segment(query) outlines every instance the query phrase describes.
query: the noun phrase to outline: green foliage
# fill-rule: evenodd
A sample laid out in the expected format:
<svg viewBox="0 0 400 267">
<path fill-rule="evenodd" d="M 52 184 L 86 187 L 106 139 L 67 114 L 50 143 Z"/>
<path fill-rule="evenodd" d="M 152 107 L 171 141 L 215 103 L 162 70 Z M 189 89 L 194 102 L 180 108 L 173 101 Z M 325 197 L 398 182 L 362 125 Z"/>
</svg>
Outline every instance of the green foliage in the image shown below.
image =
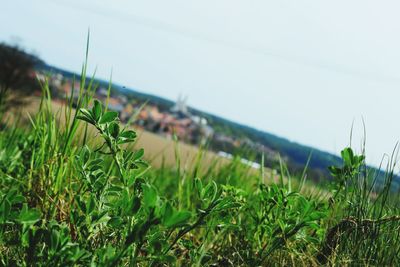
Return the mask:
<svg viewBox="0 0 400 267">
<path fill-rule="evenodd" d="M 177 168 L 152 169 L 144 159 L 144 149 L 133 150 L 131 145 L 136 141 L 136 132 L 119 124 L 118 113 L 107 110 L 99 101 L 90 99 L 93 88 L 82 81 L 77 113 L 73 114 L 72 105 L 68 101 L 64 116 L 64 125 L 59 122 L 52 111 L 49 91 L 45 82 L 43 91 L 44 95 L 38 114 L 31 119 L 31 128 L 10 126 L 0 133 L 0 265 L 81 266 L 264 266 L 277 265 L 310 266 L 323 264 L 334 265 L 399 265 L 398 253 L 400 249 L 398 196 L 390 194 L 394 164 L 388 166 L 384 185 L 378 188 L 376 175 L 366 167 L 364 155 L 357 155 L 349 147 L 342 151 L 343 165 L 329 168 L 335 179 L 330 190 L 324 189 L 312 194 L 303 192 L 304 179 L 293 177 L 286 180 L 282 175 L 280 184 L 265 183 L 265 172 L 255 173 L 237 159 L 222 167 L 209 166 L 204 173 L 200 171 L 201 160 L 196 160 L 191 170 L 182 170 L 177 157 Z"/>
</svg>

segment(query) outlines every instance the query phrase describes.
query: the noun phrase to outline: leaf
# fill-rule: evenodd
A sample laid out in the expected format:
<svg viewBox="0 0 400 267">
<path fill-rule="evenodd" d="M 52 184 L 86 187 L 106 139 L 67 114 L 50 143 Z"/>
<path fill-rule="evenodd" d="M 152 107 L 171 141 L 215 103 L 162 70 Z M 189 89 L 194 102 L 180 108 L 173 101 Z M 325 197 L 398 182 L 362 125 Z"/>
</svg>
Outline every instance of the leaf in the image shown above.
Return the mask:
<svg viewBox="0 0 400 267">
<path fill-rule="evenodd" d="M 124 222 L 122 218 L 120 217 L 114 216 L 116 217 L 111 217 L 109 221 L 108 220 L 108 225 L 114 228 L 120 227 Z"/>
<path fill-rule="evenodd" d="M 109 111 L 105 113 L 101 116 L 100 122 L 99 120 L 99 124 L 102 124 L 109 123 L 115 120 L 118 116 L 118 112 L 110 111 Z"/>
<path fill-rule="evenodd" d="M 56 251 L 59 246 L 60 242 L 60 235 L 58 231 L 54 230 L 52 230 L 50 234 L 50 248 L 54 251 Z"/>
<path fill-rule="evenodd" d="M 138 167 L 146 168 L 149 167 L 149 163 L 145 162 L 147 161 L 141 160 L 136 160 L 135 163 Z"/>
<path fill-rule="evenodd" d="M 133 214 L 136 214 L 140 208 L 141 206 L 141 201 L 139 197 L 135 196 L 132 201 L 132 210 Z"/>
<path fill-rule="evenodd" d="M 334 166 L 332 166 L 328 167 L 328 168 L 330 172 L 333 177 L 338 177 L 340 175 L 341 169 Z"/>
<path fill-rule="evenodd" d="M 164 224 L 165 226 L 170 228 L 174 227 L 178 227 L 186 224 L 190 219 L 192 215 L 191 212 L 187 211 L 174 211 L 172 215 L 165 219 Z"/>
<path fill-rule="evenodd" d="M 162 213 L 161 215 L 163 223 L 165 224 L 165 220 L 166 221 L 171 217 L 173 216 L 174 210 L 170 203 L 170 202 L 166 201 L 162 208 Z"/>
<path fill-rule="evenodd" d="M 5 221 L 6 221 L 10 213 L 11 209 L 11 204 L 8 199 L 4 199 L 2 206 L 0 206 L 0 220 L 4 222 Z"/>
<path fill-rule="evenodd" d="M 348 147 L 346 148 L 345 149 L 341 151 L 341 155 L 343 159 L 346 166 L 352 166 L 353 164 L 354 153 L 353 152 L 351 148 Z"/>
<path fill-rule="evenodd" d="M 147 209 L 154 208 L 156 205 L 158 197 L 155 189 L 151 186 L 147 184 L 145 184 L 142 186 L 143 192 L 143 203 L 145 208 Z"/>
<path fill-rule="evenodd" d="M 141 202 L 139 197 L 135 196 L 136 197 L 133 197 L 131 205 L 129 206 L 130 210 L 129 215 L 131 216 L 136 214 L 139 210 L 141 206 Z"/>
<path fill-rule="evenodd" d="M 142 158 L 144 154 L 144 149 L 142 149 L 144 148 L 140 149 L 134 153 L 132 160 L 135 161 L 136 161 Z"/>
<path fill-rule="evenodd" d="M 216 185 L 215 181 L 211 181 L 202 191 L 201 198 L 205 198 L 210 199 L 211 202 L 215 200 L 217 196 L 218 188 L 217 183 Z"/>
<path fill-rule="evenodd" d="M 92 114 L 89 110 L 82 108 L 81 107 L 80 111 L 83 115 L 84 116 L 93 120 L 93 118 Z"/>
<path fill-rule="evenodd" d="M 104 159 L 100 158 L 96 158 L 96 159 L 91 160 L 89 164 L 90 166 L 99 165 L 99 164 L 104 162 Z"/>
<path fill-rule="evenodd" d="M 95 216 L 93 221 L 96 222 L 92 225 L 102 224 L 103 223 L 108 223 L 108 221 L 112 218 L 106 213 L 104 213 L 100 215 L 96 217 Z"/>
<path fill-rule="evenodd" d="M 25 203 L 19 215 L 18 220 L 20 223 L 25 224 L 32 225 L 34 224 L 41 219 L 41 212 L 36 209 L 28 209 L 27 205 Z"/>
<path fill-rule="evenodd" d="M 358 159 L 358 163 L 361 164 L 365 159 L 365 155 L 361 155 L 357 157 Z"/>
<path fill-rule="evenodd" d="M 235 201 L 233 197 L 229 196 L 224 198 L 214 207 L 214 209 L 212 210 L 217 211 L 226 210 L 234 208 L 237 208 L 241 206 L 240 203 L 236 202 Z"/>
<path fill-rule="evenodd" d="M 87 210 L 86 211 L 88 215 L 92 213 L 93 213 L 94 209 L 95 211 L 96 205 L 96 204 L 93 196 L 91 195 L 90 194 L 89 199 L 86 206 Z"/>
<path fill-rule="evenodd" d="M 167 263 L 168 264 L 172 264 L 176 262 L 177 260 L 175 256 L 171 255 L 163 255 L 161 258 L 162 261 Z"/>
<path fill-rule="evenodd" d="M 118 192 L 118 193 L 122 191 L 124 189 L 120 186 L 116 185 L 111 185 L 108 189 L 107 191 L 112 192 Z"/>
<path fill-rule="evenodd" d="M 90 151 L 90 150 L 86 144 L 82 149 L 81 155 L 82 155 L 81 159 L 83 164 L 86 164 L 88 161 L 90 157 L 91 152 Z"/>
<path fill-rule="evenodd" d="M 92 114 L 89 110 L 82 108 L 78 111 L 80 111 L 80 115 L 79 113 L 76 118 L 80 120 L 86 121 L 87 122 L 91 124 L 95 124 L 95 121 Z"/>
<path fill-rule="evenodd" d="M 127 131 L 124 131 L 119 134 L 119 139 L 118 143 L 121 144 L 125 143 L 132 142 L 135 140 L 136 136 L 136 132 L 131 130 Z"/>
<path fill-rule="evenodd" d="M 91 172 L 94 172 L 98 170 L 102 170 L 102 166 L 100 165 L 92 165 L 94 166 L 90 166 L 89 169 Z"/>
<path fill-rule="evenodd" d="M 309 203 L 304 197 L 300 196 L 298 198 L 298 202 L 300 206 L 299 208 L 303 214 L 307 214 L 307 213 L 311 207 L 310 201 Z"/>
<path fill-rule="evenodd" d="M 90 257 L 92 255 L 87 251 L 78 247 L 75 247 L 73 251 L 71 249 L 71 254 L 68 256 L 71 261 L 73 262 L 77 262 L 78 260 L 82 260 L 81 261 Z"/>
<path fill-rule="evenodd" d="M 92 112 L 94 116 L 94 118 L 96 122 L 100 119 L 102 112 L 102 107 L 100 102 L 96 99 L 95 101 L 94 99 L 94 105 L 92 109 Z"/>
<path fill-rule="evenodd" d="M 319 220 L 326 217 L 328 215 L 324 212 L 315 211 L 313 212 L 308 216 L 306 218 L 307 221 L 312 221 Z"/>
<path fill-rule="evenodd" d="M 123 131 L 120 135 L 120 137 L 123 137 L 128 139 L 132 139 L 136 138 L 136 132 L 132 130 L 127 130 L 129 131 Z"/>
<path fill-rule="evenodd" d="M 91 124 L 94 124 L 95 123 L 93 119 L 92 121 L 92 119 L 85 116 L 80 115 L 79 114 L 76 118 L 80 120 L 86 121 L 87 122 Z"/>
<path fill-rule="evenodd" d="M 118 137 L 120 129 L 119 124 L 115 122 L 113 122 L 109 125 L 108 129 L 109 131 L 109 135 L 110 133 L 112 137 L 116 139 Z"/>
<path fill-rule="evenodd" d="M 190 219 L 192 215 L 191 212 L 187 211 L 178 211 L 174 209 L 170 203 L 171 202 L 166 202 L 163 206 L 161 213 L 161 217 L 163 225 L 169 228 L 172 228 L 181 226 L 187 223 L 189 219 Z"/>
</svg>

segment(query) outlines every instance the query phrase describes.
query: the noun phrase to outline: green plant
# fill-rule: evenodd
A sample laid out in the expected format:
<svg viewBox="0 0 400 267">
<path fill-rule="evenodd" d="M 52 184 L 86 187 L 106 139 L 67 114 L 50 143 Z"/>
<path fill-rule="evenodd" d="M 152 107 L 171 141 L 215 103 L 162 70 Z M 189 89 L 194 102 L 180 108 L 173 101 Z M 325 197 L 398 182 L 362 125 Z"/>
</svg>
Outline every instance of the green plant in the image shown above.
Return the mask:
<svg viewBox="0 0 400 267">
<path fill-rule="evenodd" d="M 391 186 L 394 179 L 395 159 L 390 161 L 382 179 L 382 172 L 376 172 L 366 166 L 364 155 L 356 155 L 350 147 L 342 151 L 343 165 L 330 168 L 333 178 L 331 187 L 317 186 L 306 183 L 307 166 L 300 176 L 290 174 L 284 162 L 280 162 L 280 177 L 263 169 L 255 171 L 242 163 L 239 156 L 224 165 L 215 161 L 209 166 L 203 166 L 203 149 L 190 166 L 181 166 L 177 140 L 176 167 L 150 168 L 144 149 L 132 149 L 137 133 L 119 122 L 118 114 L 92 98 L 96 87 L 93 79 L 86 83 L 85 64 L 80 79 L 80 92 L 76 99 L 68 97 L 61 111 L 54 111 L 47 82 L 42 83 L 43 94 L 38 113 L 28 117 L 29 126 L 5 123 L 6 128 L 0 132 L 0 265 L 9 266 L 89 266 L 266 266 L 313 266 L 324 264 L 337 266 L 350 265 L 399 265 L 400 238 L 399 197 L 392 192 Z"/>
<path fill-rule="evenodd" d="M 103 144 L 94 151 L 98 153 L 111 156 L 118 171 L 118 179 L 107 175 L 100 164 L 101 160 L 95 158 L 91 160 L 91 152 L 87 146 L 83 148 L 77 162 L 89 190 L 92 194 L 86 203 L 80 199 L 80 205 L 87 216 L 91 214 L 93 210 L 103 208 L 104 212 L 99 214 L 95 213 L 95 217 L 104 222 L 111 220 L 116 223 L 125 223 L 130 226 L 120 235 L 125 237 L 123 248 L 111 261 L 112 266 L 118 262 L 126 255 L 130 255 L 133 262 L 148 260 L 160 262 L 173 260 L 173 255 L 169 253 L 181 238 L 205 223 L 206 218 L 219 211 L 226 210 L 235 206 L 234 200 L 228 196 L 224 197 L 214 181 L 203 188 L 201 180 L 196 179 L 196 185 L 201 205 L 197 214 L 184 210 L 178 210 L 174 208 L 170 201 L 160 197 L 155 187 L 142 178 L 148 166 L 146 162 L 141 159 L 144 154 L 143 150 L 132 152 L 125 149 L 121 146 L 135 141 L 136 134 L 133 130 L 121 129 L 118 120 L 118 113 L 111 111 L 104 112 L 100 102 L 95 99 L 92 110 L 81 108 L 77 118 L 86 121 L 95 127 L 103 140 Z M 158 237 L 154 242 L 145 242 L 153 237 Z M 142 256 L 144 250 L 147 251 L 147 256 Z M 189 223 L 193 216 L 194 222 Z"/>
</svg>

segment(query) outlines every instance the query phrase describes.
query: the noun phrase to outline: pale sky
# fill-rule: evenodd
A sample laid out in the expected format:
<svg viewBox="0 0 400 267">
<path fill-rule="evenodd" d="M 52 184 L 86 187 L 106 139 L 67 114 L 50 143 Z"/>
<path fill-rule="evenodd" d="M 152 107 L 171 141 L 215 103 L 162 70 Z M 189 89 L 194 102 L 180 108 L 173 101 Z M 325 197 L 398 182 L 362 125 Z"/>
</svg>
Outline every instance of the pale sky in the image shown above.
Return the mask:
<svg viewBox="0 0 400 267">
<path fill-rule="evenodd" d="M 113 69 L 113 82 L 174 100 L 181 94 L 188 96 L 190 106 L 308 145 L 337 154 L 348 144 L 351 126 L 355 120 L 353 143 L 359 150 L 362 137 L 362 117 L 365 121 L 367 134 L 367 158 L 371 164 L 378 164 L 384 153 L 390 153 L 400 138 L 399 106 L 400 94 L 400 1 L 352 0 L 323 1 L 319 0 L 274 0 L 204 0 L 200 1 L 182 0 L 111 1 L 99 0 L 82 1 L 71 0 L 0 0 L 0 41 L 17 42 L 30 51 L 34 51 L 48 63 L 69 70 L 79 72 L 84 58 L 87 30 L 91 31 L 89 58 L 90 69 L 97 67 L 97 77 L 107 79 Z"/>
</svg>

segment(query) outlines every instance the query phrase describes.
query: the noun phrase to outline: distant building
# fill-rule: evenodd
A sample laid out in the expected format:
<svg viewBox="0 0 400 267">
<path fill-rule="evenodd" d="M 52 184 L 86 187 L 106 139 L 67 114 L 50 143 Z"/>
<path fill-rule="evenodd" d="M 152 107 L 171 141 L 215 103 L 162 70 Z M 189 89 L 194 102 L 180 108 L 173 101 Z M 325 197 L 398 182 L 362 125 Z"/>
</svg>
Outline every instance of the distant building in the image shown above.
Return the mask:
<svg viewBox="0 0 400 267">
<path fill-rule="evenodd" d="M 106 98 L 108 95 L 108 90 L 105 88 L 101 87 L 97 90 L 96 94 L 97 92 L 97 96 L 104 98 Z"/>
<path fill-rule="evenodd" d="M 176 115 L 180 117 L 189 117 L 191 116 L 188 109 L 187 104 L 187 97 L 185 97 L 179 96 L 177 101 L 173 107 L 171 108 L 171 112 Z"/>
<path fill-rule="evenodd" d="M 111 96 L 108 100 L 108 109 L 119 112 L 122 112 L 124 108 L 123 102 L 122 104 L 120 100 L 120 99 L 112 97 Z"/>
<path fill-rule="evenodd" d="M 120 115 L 120 117 L 121 121 L 126 122 L 130 120 L 134 113 L 134 108 L 132 104 L 128 103 L 129 104 L 126 104 Z"/>
<path fill-rule="evenodd" d="M 199 116 L 193 115 L 191 114 L 187 105 L 187 97 L 179 96 L 177 101 L 171 109 L 172 114 L 179 120 L 184 120 L 184 127 L 182 122 L 179 127 L 175 126 L 175 128 L 182 132 L 186 128 L 186 136 L 189 136 L 190 141 L 196 143 L 206 143 L 207 139 L 211 138 L 214 133 L 214 130 L 208 124 L 207 120 Z"/>
<path fill-rule="evenodd" d="M 80 92 L 80 83 L 79 81 L 75 81 L 73 82 L 69 80 L 68 80 L 64 82 L 61 87 L 62 94 L 61 95 L 64 99 L 67 98 L 71 97 L 72 93 L 73 95 L 73 96 L 76 100 L 79 96 Z"/>
</svg>

